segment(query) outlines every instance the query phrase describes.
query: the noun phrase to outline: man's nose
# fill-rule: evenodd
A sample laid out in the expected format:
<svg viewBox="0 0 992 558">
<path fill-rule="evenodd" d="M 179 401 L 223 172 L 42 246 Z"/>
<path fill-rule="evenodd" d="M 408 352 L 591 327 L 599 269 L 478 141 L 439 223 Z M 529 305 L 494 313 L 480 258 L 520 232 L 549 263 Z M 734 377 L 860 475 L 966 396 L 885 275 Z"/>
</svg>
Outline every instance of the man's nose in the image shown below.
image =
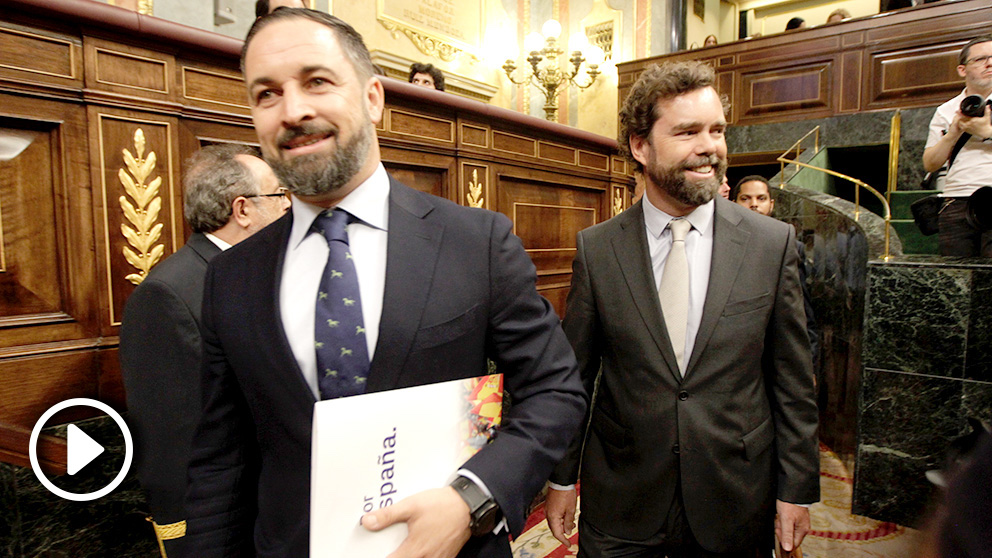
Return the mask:
<svg viewBox="0 0 992 558">
<path fill-rule="evenodd" d="M 296 87 L 287 87 L 283 93 L 283 121 L 286 126 L 294 126 L 314 116 L 314 109 L 307 96 Z"/>
</svg>

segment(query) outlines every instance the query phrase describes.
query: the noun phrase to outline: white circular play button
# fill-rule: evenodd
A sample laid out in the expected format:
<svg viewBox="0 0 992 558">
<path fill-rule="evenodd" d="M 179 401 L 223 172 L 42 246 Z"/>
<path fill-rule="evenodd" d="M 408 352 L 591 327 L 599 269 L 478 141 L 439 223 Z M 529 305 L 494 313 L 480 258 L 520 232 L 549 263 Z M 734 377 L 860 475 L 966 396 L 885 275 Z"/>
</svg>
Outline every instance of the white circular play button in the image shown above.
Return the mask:
<svg viewBox="0 0 992 558">
<path fill-rule="evenodd" d="M 133 460 L 133 443 L 129 429 L 121 415 L 108 405 L 97 400 L 85 398 L 76 398 L 61 402 L 48 409 L 37 421 L 32 431 L 29 444 L 29 455 L 32 469 L 39 480 L 47 489 L 56 495 L 68 500 L 80 502 L 95 500 L 108 494 L 119 486 L 125 478 Z M 119 472 L 111 482 L 99 490 L 83 493 L 70 492 L 55 485 L 43 472 L 39 463 L 37 445 L 42 429 L 55 413 L 74 406 L 85 406 L 94 408 L 111 417 L 120 428 L 125 447 L 124 461 Z M 98 457 L 105 452 L 105 448 L 82 429 L 74 424 L 69 424 L 67 428 L 67 474 L 72 476 L 77 474 Z"/>
</svg>

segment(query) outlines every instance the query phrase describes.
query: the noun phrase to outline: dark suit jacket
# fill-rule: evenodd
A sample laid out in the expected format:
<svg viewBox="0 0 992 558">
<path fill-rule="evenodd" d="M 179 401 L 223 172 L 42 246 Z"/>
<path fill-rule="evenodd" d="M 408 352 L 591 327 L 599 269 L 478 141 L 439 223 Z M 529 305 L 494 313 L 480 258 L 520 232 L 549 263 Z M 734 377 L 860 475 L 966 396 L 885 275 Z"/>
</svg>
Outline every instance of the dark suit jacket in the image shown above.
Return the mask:
<svg viewBox="0 0 992 558">
<path fill-rule="evenodd" d="M 680 378 L 663 319 L 648 251 L 642 204 L 637 204 L 612 220 L 579 232 L 564 328 L 574 348 L 587 392 L 591 394 L 598 374 L 599 386 L 581 459 L 582 518 L 610 536 L 642 541 L 659 532 L 680 485 L 690 529 L 702 546 L 711 552 L 727 552 L 754 546 L 765 532 L 777 498 L 794 503 L 812 503 L 818 499 L 817 412 L 792 227 L 717 197 L 711 274 L 701 322 L 684 380 Z M 570 485 L 578 477 L 581 440 L 577 440 L 552 477 L 553 482 Z"/>
<path fill-rule="evenodd" d="M 488 485 L 514 533 L 523 530 L 525 509 L 571 441 L 586 407 L 573 354 L 552 306 L 535 291 L 536 271 L 505 215 L 467 208 L 413 190 L 391 179 L 385 290 L 379 335 L 367 385 L 371 392 L 483 375 L 487 372 L 486 357 L 494 359 L 514 402 L 496 439 L 464 465 Z M 191 509 L 190 536 L 194 537 L 197 557 L 234 555 L 250 535 L 244 532 L 246 504 L 258 501 L 253 537 L 258 556 L 298 558 L 308 554 L 311 427 L 314 398 L 299 369 L 281 325 L 278 306 L 281 269 L 292 219 L 291 213 L 219 257 L 210 265 L 204 302 L 204 331 L 206 358 L 204 418 L 196 440 L 188 503 Z M 473 540 L 462 556 L 510 556 L 506 535 Z M 242 473 L 243 455 L 253 446 L 261 451 L 261 472 L 256 479 Z"/>
<path fill-rule="evenodd" d="M 128 298 L 120 331 L 119 355 L 128 408 L 128 423 L 135 440 L 135 463 L 137 475 L 146 493 L 153 518 L 160 526 L 186 520 L 184 500 L 191 441 L 200 417 L 202 352 L 199 328 L 204 282 L 208 261 L 222 251 L 202 234 L 194 233 L 182 248 L 156 266 Z M 165 550 L 170 553 L 178 541 L 168 541 Z"/>
</svg>

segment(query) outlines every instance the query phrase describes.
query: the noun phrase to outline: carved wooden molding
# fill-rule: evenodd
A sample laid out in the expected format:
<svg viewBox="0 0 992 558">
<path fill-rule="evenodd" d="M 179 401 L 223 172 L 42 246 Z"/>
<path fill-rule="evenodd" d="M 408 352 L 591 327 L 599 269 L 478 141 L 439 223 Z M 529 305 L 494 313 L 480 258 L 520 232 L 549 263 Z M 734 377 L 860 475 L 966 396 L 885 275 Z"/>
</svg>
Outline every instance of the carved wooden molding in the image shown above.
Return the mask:
<svg viewBox="0 0 992 558">
<path fill-rule="evenodd" d="M 153 150 L 145 159 L 145 138 L 142 129 L 138 127 L 134 134 L 134 145 L 138 157 L 133 156 L 128 149 L 123 149 L 123 157 L 126 167 L 119 169 L 118 176 L 126 193 L 135 201 L 133 205 L 126 196 L 120 196 L 119 201 L 125 217 L 133 226 L 121 223 L 121 234 L 127 239 L 129 246 L 125 246 L 122 251 L 125 258 L 139 272 L 126 275 L 126 279 L 135 285 L 141 284 L 150 269 L 161 259 L 164 252 L 164 244 L 155 245 L 161 236 L 163 224 L 157 222 L 163 201 L 158 194 L 162 179 L 158 176 L 146 185 L 145 182 L 155 169 L 156 163 L 156 156 Z"/>
</svg>

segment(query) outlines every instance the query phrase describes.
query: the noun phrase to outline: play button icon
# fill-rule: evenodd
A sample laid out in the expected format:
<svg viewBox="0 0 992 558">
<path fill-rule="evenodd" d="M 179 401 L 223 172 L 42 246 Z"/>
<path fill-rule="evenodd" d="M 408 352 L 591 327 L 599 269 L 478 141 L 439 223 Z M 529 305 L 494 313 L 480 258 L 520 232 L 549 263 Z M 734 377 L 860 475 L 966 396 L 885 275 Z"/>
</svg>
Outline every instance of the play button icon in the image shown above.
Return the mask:
<svg viewBox="0 0 992 558">
<path fill-rule="evenodd" d="M 29 444 L 29 456 L 32 468 L 39 481 L 51 492 L 65 499 L 80 502 L 95 500 L 108 494 L 119 486 L 124 481 L 133 459 L 133 442 L 128 428 L 122 416 L 108 405 L 97 400 L 85 398 L 77 398 L 61 402 L 48 409 L 37 421 L 31 433 Z M 77 406 L 84 406 L 93 408 L 110 417 L 120 429 L 124 443 L 125 455 L 120 470 L 110 483 L 98 490 L 82 493 L 69 492 L 55 485 L 46 475 L 40 466 L 37 447 L 41 431 L 55 414 L 65 409 Z M 86 471 L 86 467 L 107 450 L 76 424 L 68 424 L 66 438 L 67 473 L 71 477 Z"/>
<path fill-rule="evenodd" d="M 68 464 L 67 471 L 69 475 L 74 475 L 104 452 L 104 447 L 98 443 L 74 424 L 69 424 L 67 438 L 67 460 Z"/>
</svg>

